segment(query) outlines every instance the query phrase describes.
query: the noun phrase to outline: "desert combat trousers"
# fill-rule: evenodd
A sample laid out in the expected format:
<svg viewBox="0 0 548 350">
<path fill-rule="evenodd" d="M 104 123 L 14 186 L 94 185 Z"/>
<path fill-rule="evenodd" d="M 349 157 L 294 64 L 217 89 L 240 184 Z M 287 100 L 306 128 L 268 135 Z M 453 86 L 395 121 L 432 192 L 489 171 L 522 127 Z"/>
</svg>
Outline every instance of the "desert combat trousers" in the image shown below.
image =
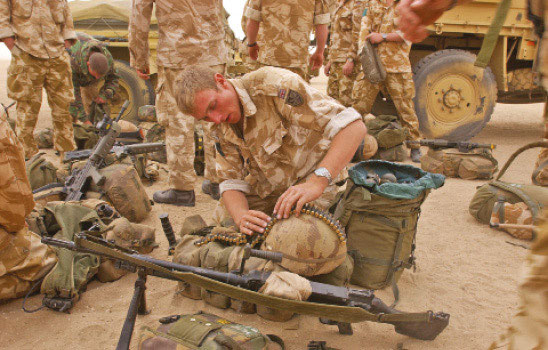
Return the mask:
<svg viewBox="0 0 548 350">
<path fill-rule="evenodd" d="M 351 107 L 353 103 L 352 94 L 353 86 L 357 76 L 356 72 L 358 68 L 355 65 L 353 72 L 348 76 L 344 75 L 342 71 L 345 62 L 332 62 L 329 72 L 329 76 L 327 86 L 327 92 L 329 96 L 337 100 L 346 107 Z"/>
<path fill-rule="evenodd" d="M 298 67 L 288 67 L 274 66 L 265 64 L 258 62 L 257 61 L 256 69 L 258 69 L 264 67 L 276 67 L 285 69 L 297 74 L 307 82 L 311 81 L 310 80 L 310 74 L 309 74 L 307 69 L 306 68 Z"/>
<path fill-rule="evenodd" d="M 25 158 L 28 159 L 39 151 L 33 135 L 42 101 L 42 88 L 46 89 L 48 103 L 51 109 L 54 134 L 53 141 L 55 150 L 62 152 L 74 150 L 76 147 L 73 135 L 72 119 L 69 113 L 69 106 L 74 97 L 69 56 L 65 51 L 60 57 L 48 59 L 41 59 L 33 57 L 15 46 L 12 50 L 12 56 L 7 79 L 8 97 L 17 102 L 16 112 L 17 116 L 17 122 L 16 133 L 22 144 L 25 152 Z"/>
<path fill-rule="evenodd" d="M 536 175 L 537 176 L 533 175 L 540 184 L 544 186 L 548 186 L 548 164 L 545 164 L 545 162 L 548 162 L 548 148 L 544 148 L 541 150 L 535 165 L 535 169 L 538 169 L 543 163 L 544 165 Z M 543 140 L 548 142 L 548 104 L 546 102 L 544 112 L 544 129 Z"/>
<path fill-rule="evenodd" d="M 524 266 L 522 279 L 518 291 L 520 299 L 520 305 L 517 313 L 512 319 L 511 324 L 506 333 L 490 346 L 491 349 L 531 350 L 542 349 L 546 349 L 548 342 L 548 220 L 537 230 L 537 235 L 531 246 L 531 250 L 526 259 Z M 543 215 L 548 215 L 546 210 Z"/>
<path fill-rule="evenodd" d="M 194 138 L 194 128 L 196 121 L 191 115 L 186 115 L 179 111 L 176 103 L 175 92 L 175 83 L 181 70 L 158 66 L 158 78 L 156 98 L 156 110 L 159 123 L 166 128 L 166 145 L 167 161 L 169 172 L 168 179 L 169 187 L 176 190 L 185 191 L 193 190 L 197 177 L 194 168 L 195 147 Z M 206 122 L 200 122 L 204 133 L 203 141 L 204 145 L 205 167 L 204 177 L 214 183 L 218 183 L 215 167 L 215 144 L 210 134 L 210 124 Z M 225 65 L 210 66 L 215 72 L 224 73 Z"/>
<path fill-rule="evenodd" d="M 24 296 L 30 289 L 34 283 L 46 275 L 57 262 L 57 258 L 53 250 L 46 245 L 42 244 L 40 238 L 37 234 L 30 232 L 26 227 L 15 233 L 11 233 L 6 231 L 0 227 L 0 301 Z"/>
<path fill-rule="evenodd" d="M 379 90 L 384 87 L 391 97 L 398 112 L 401 124 L 409 130 L 407 140 L 421 140 L 418 119 L 414 109 L 413 99 L 415 95 L 415 89 L 412 77 L 412 73 L 387 73 L 386 80 L 382 83 L 373 84 L 367 80 L 362 71 L 358 75 L 354 84 L 352 96 L 354 103 L 353 107 L 361 114 L 365 116 L 370 113 Z M 410 148 L 421 148 L 418 144 Z"/>
</svg>

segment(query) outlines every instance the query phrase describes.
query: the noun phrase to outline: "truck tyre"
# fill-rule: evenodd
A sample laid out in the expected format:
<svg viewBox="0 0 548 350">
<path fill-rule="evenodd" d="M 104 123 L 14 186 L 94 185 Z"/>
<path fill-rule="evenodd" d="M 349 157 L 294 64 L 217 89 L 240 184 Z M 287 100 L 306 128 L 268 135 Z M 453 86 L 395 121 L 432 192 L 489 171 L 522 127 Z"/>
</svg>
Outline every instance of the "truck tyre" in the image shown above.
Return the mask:
<svg viewBox="0 0 548 350">
<path fill-rule="evenodd" d="M 483 69 L 474 66 L 475 55 L 462 50 L 448 49 L 435 52 L 421 59 L 414 68 L 414 78 L 416 93 L 414 100 L 421 133 L 425 138 L 440 138 L 454 141 L 467 140 L 476 135 L 487 124 L 493 112 L 496 101 L 497 91 L 495 78 L 490 68 Z"/>
<path fill-rule="evenodd" d="M 141 79 L 137 74 L 125 61 L 119 60 L 115 60 L 114 65 L 117 70 L 120 77 L 119 84 L 119 88 L 112 102 L 111 109 L 111 116 L 117 116 L 125 100 L 129 100 L 130 104 L 123 116 L 122 119 L 138 124 L 137 114 L 140 106 L 149 104 L 154 105 L 154 90 L 150 81 Z"/>
</svg>

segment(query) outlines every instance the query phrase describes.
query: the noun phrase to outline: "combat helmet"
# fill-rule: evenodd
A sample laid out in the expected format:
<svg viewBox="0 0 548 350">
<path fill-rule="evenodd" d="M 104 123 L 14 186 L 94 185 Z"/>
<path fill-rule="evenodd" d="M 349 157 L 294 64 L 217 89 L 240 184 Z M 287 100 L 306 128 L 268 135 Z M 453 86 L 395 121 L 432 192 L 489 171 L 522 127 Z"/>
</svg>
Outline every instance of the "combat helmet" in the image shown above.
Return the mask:
<svg viewBox="0 0 548 350">
<path fill-rule="evenodd" d="M 281 266 L 294 273 L 304 276 L 311 276 L 325 274 L 332 271 L 345 261 L 347 251 L 345 230 L 330 214 L 310 205 L 306 205 L 302 210 L 300 216 L 296 217 L 293 211 L 288 219 L 273 219 L 265 229 L 265 238 L 260 249 L 281 252 L 284 256 Z"/>
</svg>

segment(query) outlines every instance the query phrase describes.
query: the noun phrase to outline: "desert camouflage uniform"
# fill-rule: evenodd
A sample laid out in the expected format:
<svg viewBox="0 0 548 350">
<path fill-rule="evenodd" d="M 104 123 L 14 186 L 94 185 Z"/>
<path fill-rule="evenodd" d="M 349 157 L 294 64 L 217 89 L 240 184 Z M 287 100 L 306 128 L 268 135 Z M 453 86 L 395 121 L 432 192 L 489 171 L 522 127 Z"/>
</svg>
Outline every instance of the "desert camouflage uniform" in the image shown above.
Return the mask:
<svg viewBox="0 0 548 350">
<path fill-rule="evenodd" d="M 74 120 L 85 121 L 90 113 L 90 106 L 94 99 L 99 97 L 106 101 L 111 100 L 119 86 L 118 81 L 120 77 L 114 66 L 114 61 L 112 56 L 106 47 L 97 41 L 78 41 L 70 50 L 71 63 L 75 100 L 71 103 L 69 111 Z M 90 55 L 95 52 L 103 53 L 108 60 L 109 70 L 101 79 L 97 79 L 90 74 L 87 63 Z M 99 82 L 104 82 L 102 88 L 98 89 Z"/>
<path fill-rule="evenodd" d="M 156 3 L 156 13 L 159 29 L 157 56 L 158 76 L 156 107 L 159 121 L 166 129 L 166 146 L 168 162 L 170 188 L 186 191 L 193 190 L 196 177 L 194 170 L 194 126 L 195 120 L 192 116 L 182 114 L 178 109 L 175 102 L 175 84 L 177 75 L 185 66 L 195 64 L 207 65 L 220 72 L 224 71 L 227 56 L 227 52 L 224 41 L 225 36 L 222 18 L 222 5 L 220 0 L 199 0 L 188 1 L 166 0 L 134 0 L 129 29 L 129 42 L 131 67 L 143 71 L 148 69 L 149 57 L 148 35 L 153 4 Z M 215 157 L 214 144 L 209 134 L 209 125 L 204 124 L 205 178 L 217 183 L 215 172 Z"/>
<path fill-rule="evenodd" d="M 244 38 L 240 44 L 240 55 L 248 71 L 253 71 L 259 68 L 260 66 L 258 62 L 253 60 L 249 57 L 247 43 L 248 45 L 247 33 Z M 264 42 L 262 40 L 262 35 L 263 27 L 261 26 L 257 35 L 256 41 L 260 48 L 264 46 Z M 245 15 L 245 10 L 242 16 L 241 23 L 242 30 L 245 34 L 247 31 L 247 23 L 248 19 Z M 244 8 L 248 7 L 250 0 L 246 0 Z"/>
<path fill-rule="evenodd" d="M 244 11 L 244 16 L 261 23 L 263 44 L 260 48 L 257 61 L 262 66 L 274 66 L 288 69 L 298 74 L 306 80 L 308 76 L 307 70 L 308 64 L 308 49 L 310 41 L 310 35 L 314 26 L 322 24 L 328 24 L 330 20 L 329 8 L 324 0 L 303 0 L 299 1 L 289 0 L 250 0 Z"/>
<path fill-rule="evenodd" d="M 369 114 L 379 91 L 383 86 L 391 97 L 398 111 L 401 123 L 409 130 L 408 140 L 420 140 L 418 119 L 414 109 L 413 99 L 415 92 L 409 54 L 411 47 L 411 43 L 407 41 L 397 42 L 388 42 L 384 41 L 377 45 L 378 54 L 387 72 L 386 82 L 373 84 L 367 80 L 361 71 L 358 75 L 353 90 L 354 108 L 363 115 Z M 364 45 L 367 35 L 374 32 L 387 34 L 397 32 L 395 3 L 389 6 L 384 6 L 385 0 L 370 0 L 364 16 L 362 18 L 359 38 L 358 53 Z M 412 147 L 419 148 L 418 144 Z"/>
<path fill-rule="evenodd" d="M 230 81 L 238 94 L 243 110 L 243 136 L 229 124 L 217 124 L 212 127 L 212 133 L 219 144 L 219 152 L 217 158 L 217 174 L 221 180 L 220 191 L 237 190 L 246 194 L 251 209 L 266 208 L 264 212 L 271 213 L 275 202 L 280 195 L 291 186 L 304 181 L 310 176 L 327 153 L 333 138 L 340 130 L 361 117 L 354 109 L 345 107 L 307 84 L 295 74 L 283 69 L 271 67 L 265 67 Z M 333 185 L 327 188 L 315 204 L 325 208 L 337 193 L 337 187 Z M 342 171 L 334 181 L 345 179 L 346 171 Z"/>
<path fill-rule="evenodd" d="M 5 300 L 22 296 L 29 290 L 34 281 L 38 280 L 46 274 L 56 261 L 56 257 L 52 250 L 45 245 L 41 244 L 39 236 L 29 231 L 25 222 L 25 217 L 32 211 L 34 204 L 30 185 L 26 176 L 23 149 L 11 127 L 9 126 L 5 115 L 0 115 L 0 300 Z"/>
<path fill-rule="evenodd" d="M 49 1 L 45 0 L 22 0 L 12 1 L 2 0 L 0 4 L 0 39 L 15 36 L 15 45 L 11 52 L 12 56 L 7 78 L 8 96 L 17 102 L 17 134 L 23 145 L 26 159 L 32 157 L 38 150 L 33 134 L 42 100 L 42 88 L 46 89 L 49 104 L 51 108 L 54 131 L 54 148 L 61 152 L 72 150 L 76 148 L 73 138 L 73 131 L 72 122 L 68 111 L 69 105 L 73 98 L 71 75 L 69 58 L 64 45 L 64 40 L 76 39 L 72 17 L 66 0 Z"/>
<path fill-rule="evenodd" d="M 355 79 L 359 70 L 359 61 L 357 58 L 357 49 L 361 20 L 363 12 L 368 2 L 361 0 L 342 0 L 337 6 L 332 16 L 332 22 L 330 31 L 329 52 L 328 60 L 331 64 L 329 75 L 327 90 L 328 95 L 338 100 L 347 107 L 352 105 L 352 90 Z M 354 61 L 354 68 L 352 74 L 347 76 L 342 73 L 342 69 L 348 59 Z"/>
</svg>

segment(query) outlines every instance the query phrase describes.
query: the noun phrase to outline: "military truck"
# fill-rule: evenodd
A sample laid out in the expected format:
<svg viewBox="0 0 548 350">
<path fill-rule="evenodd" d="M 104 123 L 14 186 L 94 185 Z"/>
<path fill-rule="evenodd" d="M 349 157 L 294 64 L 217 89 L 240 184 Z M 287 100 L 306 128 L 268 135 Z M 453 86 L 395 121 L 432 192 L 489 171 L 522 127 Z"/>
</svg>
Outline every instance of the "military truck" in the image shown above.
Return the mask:
<svg viewBox="0 0 548 350">
<path fill-rule="evenodd" d="M 451 140 L 466 140 L 477 134 L 489 121 L 496 103 L 525 103 L 542 102 L 545 98 L 543 90 L 536 85 L 532 68 L 535 60 L 538 43 L 534 35 L 532 22 L 527 20 L 526 0 L 512 0 L 509 11 L 499 36 L 497 43 L 486 70 L 474 66 L 475 59 L 498 6 L 499 0 L 479 0 L 453 9 L 447 12 L 429 28 L 432 33 L 425 41 L 413 45 L 410 56 L 416 89 L 415 106 L 423 136 L 430 138 L 443 138 Z M 379 97 L 373 113 L 387 112 L 386 108 L 390 101 L 382 101 Z"/>
<path fill-rule="evenodd" d="M 158 24 L 153 11 L 149 36 L 150 58 L 150 66 L 151 80 L 140 79 L 135 70 L 131 69 L 129 65 L 130 59 L 128 45 L 128 27 L 131 8 L 131 0 L 95 0 L 93 1 L 73 1 L 69 3 L 73 18 L 75 28 L 78 33 L 79 38 L 86 40 L 95 39 L 101 41 L 107 46 L 115 61 L 115 66 L 118 70 L 120 77 L 120 88 L 111 108 L 111 115 L 117 115 L 124 101 L 129 100 L 130 104 L 123 116 L 124 120 L 136 121 L 138 109 L 141 105 L 154 104 L 155 95 L 154 90 L 157 79 L 157 68 L 155 61 L 158 38 Z M 225 41 L 229 49 L 228 66 L 229 71 L 234 65 L 234 48 L 238 48 L 238 41 L 235 37 L 226 20 L 228 16 L 225 10 L 225 22 L 226 34 Z"/>
</svg>

